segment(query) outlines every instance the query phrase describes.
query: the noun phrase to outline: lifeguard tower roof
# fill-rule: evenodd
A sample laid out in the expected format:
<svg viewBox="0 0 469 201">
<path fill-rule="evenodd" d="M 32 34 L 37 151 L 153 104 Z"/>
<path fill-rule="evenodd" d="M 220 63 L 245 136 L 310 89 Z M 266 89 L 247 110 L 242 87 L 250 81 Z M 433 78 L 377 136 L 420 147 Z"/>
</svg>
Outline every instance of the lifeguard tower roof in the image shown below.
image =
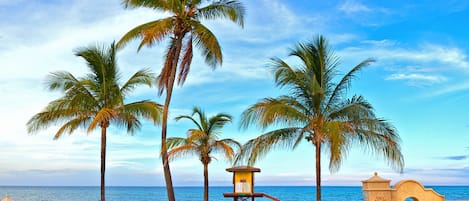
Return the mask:
<svg viewBox="0 0 469 201">
<path fill-rule="evenodd" d="M 226 171 L 231 172 L 259 172 L 261 171 L 260 168 L 253 167 L 247 166 L 239 166 L 235 167 L 227 168 Z"/>
</svg>

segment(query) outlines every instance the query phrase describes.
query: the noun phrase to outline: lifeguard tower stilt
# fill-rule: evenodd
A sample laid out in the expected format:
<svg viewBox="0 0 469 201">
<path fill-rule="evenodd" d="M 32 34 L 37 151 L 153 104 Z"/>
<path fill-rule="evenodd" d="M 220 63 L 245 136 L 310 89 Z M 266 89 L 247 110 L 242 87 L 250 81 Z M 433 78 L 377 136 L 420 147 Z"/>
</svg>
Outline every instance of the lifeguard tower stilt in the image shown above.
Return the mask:
<svg viewBox="0 0 469 201">
<path fill-rule="evenodd" d="M 256 197 L 265 197 L 274 201 L 280 201 L 280 200 L 264 193 L 254 193 L 254 172 L 260 172 L 259 168 L 244 166 L 228 168 L 227 167 L 226 171 L 233 172 L 233 193 L 223 193 L 224 197 L 233 197 L 233 200 L 236 201 L 240 200 L 243 201 L 247 201 L 250 199 L 254 201 Z"/>
</svg>

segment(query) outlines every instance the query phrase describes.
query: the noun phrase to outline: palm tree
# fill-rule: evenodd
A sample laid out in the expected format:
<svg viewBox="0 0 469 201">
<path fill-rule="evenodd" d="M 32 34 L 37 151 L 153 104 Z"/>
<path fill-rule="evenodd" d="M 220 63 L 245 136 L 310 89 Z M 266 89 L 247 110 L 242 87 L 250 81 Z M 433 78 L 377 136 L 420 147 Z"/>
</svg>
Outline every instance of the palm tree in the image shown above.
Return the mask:
<svg viewBox="0 0 469 201">
<path fill-rule="evenodd" d="M 47 80 L 47 85 L 50 91 L 63 91 L 64 95 L 58 99 L 50 102 L 43 111 L 33 116 L 27 123 L 29 134 L 46 128 L 52 125 L 64 122 L 54 136 L 54 140 L 58 139 L 65 133 L 71 133 L 80 127 L 85 128 L 89 132 L 94 131 L 98 126 L 101 130 L 101 201 L 105 201 L 105 173 L 106 151 L 106 141 L 107 129 L 111 124 L 125 128 L 129 133 L 133 133 L 142 126 L 138 118 L 144 118 L 150 120 L 155 124 L 161 122 L 162 105 L 147 100 L 128 103 L 124 102 L 125 98 L 132 92 L 134 88 L 140 85 L 146 85 L 150 86 L 155 79 L 148 70 L 141 70 L 136 73 L 126 82 L 120 86 L 119 83 L 120 79 L 116 61 L 116 48 L 114 43 L 109 48 L 89 47 L 76 50 L 76 55 L 86 60 L 90 73 L 82 78 L 77 78 L 69 72 L 62 71 L 51 73 Z"/>
<path fill-rule="evenodd" d="M 192 116 L 178 116 L 175 120 L 186 119 L 192 121 L 196 126 L 196 128 L 187 130 L 187 138 L 173 137 L 167 139 L 167 149 L 169 149 L 168 156 L 170 160 L 188 156 L 198 156 L 204 167 L 204 201 L 208 201 L 208 165 L 212 160 L 212 154 L 217 152 L 222 153 L 228 161 L 232 161 L 235 155 L 233 145 L 240 149 L 242 145 L 233 139 L 226 139 L 218 140 L 221 134 L 221 130 L 225 124 L 231 122 L 232 119 L 230 115 L 222 113 L 216 115 L 208 118 L 200 108 L 195 107 L 193 110 Z M 195 115 L 198 119 L 196 121 Z"/>
<path fill-rule="evenodd" d="M 352 145 L 357 144 L 366 148 L 365 150 L 383 155 L 394 169 L 402 171 L 404 163 L 399 144 L 400 138 L 394 127 L 388 122 L 375 116 L 373 106 L 361 96 L 355 95 L 350 98 L 345 98 L 346 92 L 356 74 L 375 60 L 366 59 L 354 67 L 340 79 L 336 78 L 339 59 L 329 47 L 326 38 L 318 36 L 311 42 L 297 44 L 288 55 L 298 59 L 296 68 L 279 58 L 272 58 L 272 66 L 277 86 L 281 88 L 287 88 L 290 92 L 285 95 L 274 98 L 266 98 L 251 106 L 242 113 L 241 128 L 246 128 L 253 123 L 264 129 L 272 125 L 277 128 L 247 142 L 244 146 L 243 151 L 239 157 L 238 161 L 247 161 L 249 165 L 255 163 L 257 159 L 264 156 L 274 148 L 280 148 L 295 149 L 303 139 L 315 146 L 316 172 L 316 200 L 321 201 L 321 148 L 326 148 L 330 155 L 329 164 L 330 172 L 336 172 L 345 158 Z"/>
<path fill-rule="evenodd" d="M 125 34 L 118 43 L 118 47 L 122 47 L 127 43 L 136 38 L 142 39 L 138 50 L 145 45 L 150 47 L 160 42 L 165 39 L 169 39 L 169 43 L 167 51 L 164 65 L 159 76 L 158 87 L 158 92 L 161 96 L 164 90 L 166 94 L 163 113 L 162 130 L 161 138 L 162 142 L 162 160 L 168 196 L 169 201 L 175 201 L 174 193 L 169 165 L 167 155 L 167 151 L 164 149 L 167 136 L 167 124 L 168 112 L 177 70 L 178 72 L 178 84 L 183 85 L 189 72 L 192 60 L 193 52 L 193 45 L 199 48 L 205 58 L 205 62 L 214 69 L 218 65 L 222 65 L 222 55 L 221 48 L 215 35 L 205 26 L 201 22 L 201 20 L 227 19 L 236 23 L 243 27 L 245 10 L 243 5 L 237 0 L 217 0 L 213 1 L 193 0 L 123 0 L 124 7 L 144 7 L 163 12 L 170 13 L 171 16 L 153 21 L 137 26 Z M 207 5 L 201 5 L 205 2 L 210 3 Z"/>
</svg>

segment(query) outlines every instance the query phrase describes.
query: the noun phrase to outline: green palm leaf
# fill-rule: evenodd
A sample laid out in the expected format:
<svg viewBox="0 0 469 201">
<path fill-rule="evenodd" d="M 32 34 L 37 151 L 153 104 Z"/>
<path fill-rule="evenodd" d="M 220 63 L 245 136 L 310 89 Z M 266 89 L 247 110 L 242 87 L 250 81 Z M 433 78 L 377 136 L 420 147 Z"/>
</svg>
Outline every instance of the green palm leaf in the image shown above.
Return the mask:
<svg viewBox="0 0 469 201">
<path fill-rule="evenodd" d="M 184 158 L 190 156 L 197 156 L 204 166 L 204 195 L 208 200 L 208 165 L 214 158 L 213 153 L 221 153 L 230 163 L 235 158 L 236 154 L 235 149 L 241 150 L 241 144 L 233 139 L 223 139 L 219 140 L 219 136 L 221 135 L 221 131 L 224 126 L 232 121 L 231 116 L 223 113 L 219 113 L 211 117 L 207 117 L 203 110 L 197 107 L 193 108 L 192 116 L 183 115 L 176 117 L 176 120 L 186 119 L 191 121 L 196 127 L 188 130 L 186 138 L 177 138 L 179 137 L 167 138 L 166 147 L 164 148 L 168 150 L 168 156 L 170 160 L 174 160 L 177 158 Z"/>
<path fill-rule="evenodd" d="M 242 27 L 244 26 L 244 21 L 245 9 L 243 5 L 239 1 L 223 0 L 221 1 L 215 2 L 205 7 L 199 9 L 198 12 L 198 17 L 202 19 L 209 19 L 207 20 L 226 18 L 236 23 Z"/>
<path fill-rule="evenodd" d="M 140 38 L 141 42 L 137 50 L 140 50 L 144 45 L 148 45 L 150 48 L 154 44 L 161 42 L 165 38 L 171 33 L 174 25 L 174 18 L 165 18 L 163 19 L 157 20 L 140 25 L 134 28 L 128 32 L 118 41 L 117 46 L 119 48 L 123 48 L 126 44 L 135 39 Z"/>
<path fill-rule="evenodd" d="M 394 170 L 402 171 L 404 163 L 399 144 L 400 139 L 394 127 L 388 122 L 376 117 L 372 105 L 359 95 L 353 95 L 350 99 L 345 98 L 347 90 L 350 86 L 355 75 L 375 60 L 369 59 L 362 61 L 341 78 L 337 79 L 337 69 L 339 62 L 338 58 L 329 46 L 327 40 L 321 36 L 317 36 L 310 42 L 298 44 L 291 49 L 289 56 L 299 60 L 299 64 L 294 67 L 287 62 L 276 57 L 271 59 L 271 67 L 274 72 L 274 78 L 277 86 L 288 89 L 288 94 L 275 98 L 266 98 L 251 106 L 242 113 L 240 128 L 246 128 L 253 124 L 264 129 L 271 127 L 276 128 L 247 142 L 237 157 L 237 162 L 251 165 L 275 148 L 288 149 L 295 149 L 304 138 L 316 148 L 316 200 L 321 201 L 321 174 L 320 170 L 321 158 L 321 149 L 326 150 L 329 155 L 329 172 L 337 172 L 345 159 L 352 146 L 356 144 L 365 147 L 365 151 L 383 156 Z M 333 82 L 338 79 L 338 83 Z"/>
<path fill-rule="evenodd" d="M 110 48 L 98 47 L 77 48 L 76 55 L 84 59 L 90 72 L 82 78 L 77 78 L 68 72 L 61 71 L 52 73 L 48 76 L 46 84 L 50 90 L 59 90 L 63 92 L 63 96 L 49 103 L 43 111 L 33 116 L 27 123 L 28 133 L 34 133 L 40 130 L 56 124 L 61 124 L 53 139 L 58 139 L 65 133 L 72 133 L 79 128 L 84 128 L 89 133 L 97 127 L 101 128 L 101 200 L 105 201 L 104 192 L 104 183 L 105 155 L 107 128 L 112 124 L 117 126 L 126 127 L 128 132 L 132 133 L 140 127 L 139 117 L 151 120 L 155 123 L 159 123 L 161 120 L 162 107 L 158 104 L 150 101 L 143 101 L 124 104 L 124 100 L 129 93 L 136 87 L 141 84 L 150 85 L 153 79 L 151 73 L 147 70 L 142 70 L 133 75 L 122 87 L 118 85 L 120 77 L 117 67 L 116 60 L 116 48 L 114 44 L 111 44 Z"/>
</svg>

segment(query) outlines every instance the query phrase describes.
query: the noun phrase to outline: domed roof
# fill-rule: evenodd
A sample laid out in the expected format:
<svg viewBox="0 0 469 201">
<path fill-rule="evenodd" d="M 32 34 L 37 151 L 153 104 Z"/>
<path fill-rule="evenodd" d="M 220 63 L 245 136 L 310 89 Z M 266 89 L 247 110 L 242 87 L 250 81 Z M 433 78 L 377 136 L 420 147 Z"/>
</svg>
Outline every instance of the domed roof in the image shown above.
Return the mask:
<svg viewBox="0 0 469 201">
<path fill-rule="evenodd" d="M 383 178 L 377 175 L 379 174 L 376 171 L 374 174 L 374 176 L 373 176 L 367 180 L 361 181 L 364 182 L 371 182 L 376 183 L 385 182 L 389 182 L 392 180 L 388 180 Z"/>
</svg>

